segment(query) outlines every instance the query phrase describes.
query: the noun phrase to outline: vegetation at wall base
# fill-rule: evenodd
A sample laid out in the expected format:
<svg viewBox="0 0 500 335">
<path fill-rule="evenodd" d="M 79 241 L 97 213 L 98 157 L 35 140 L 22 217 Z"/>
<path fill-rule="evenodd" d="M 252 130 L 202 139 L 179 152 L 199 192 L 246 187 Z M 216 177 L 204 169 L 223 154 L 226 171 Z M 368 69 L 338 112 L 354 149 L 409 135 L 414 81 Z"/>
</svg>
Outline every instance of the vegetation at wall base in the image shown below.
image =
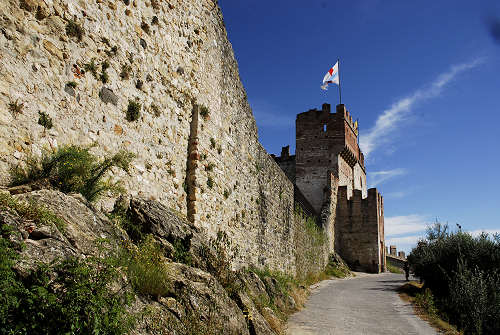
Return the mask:
<svg viewBox="0 0 500 335">
<path fill-rule="evenodd" d="M 168 263 L 164 255 L 164 251 L 150 234 L 137 247 L 129 242 L 124 242 L 120 264 L 125 266 L 128 279 L 136 292 L 144 295 L 152 297 L 157 300 L 168 293 L 171 287 Z"/>
<path fill-rule="evenodd" d="M 403 274 L 404 272 L 403 270 L 396 266 L 389 264 L 387 264 L 387 270 L 392 273 L 399 274 Z"/>
<path fill-rule="evenodd" d="M 49 181 L 52 186 L 65 193 L 73 192 L 80 193 L 89 201 L 94 201 L 105 192 L 109 191 L 115 194 L 123 193 L 123 189 L 118 182 L 113 182 L 109 179 L 103 178 L 114 166 L 128 172 L 130 163 L 134 157 L 134 155 L 125 151 L 121 151 L 110 157 L 105 157 L 103 161 L 89 152 L 90 148 L 84 148 L 72 145 L 73 146 L 65 146 L 53 151 L 43 151 L 42 157 L 38 158 L 33 156 L 29 156 L 24 166 L 17 166 L 11 169 L 11 185 L 15 186 L 45 179 Z"/>
<path fill-rule="evenodd" d="M 446 321 L 447 317 L 439 312 L 435 306 L 435 299 L 430 290 L 423 287 L 423 284 L 414 281 L 410 281 L 401 286 L 398 291 L 403 300 L 411 302 L 414 306 L 416 314 L 420 316 L 423 319 L 427 321 L 442 334 L 449 335 L 459 335 L 464 333 L 457 331 L 456 327 L 452 326 Z"/>
<path fill-rule="evenodd" d="M 437 223 L 428 230 L 426 239 L 419 242 L 417 247 L 413 249 L 408 258 L 415 275 L 423 280 L 426 288 L 430 290 L 428 294 L 432 294 L 437 313 L 450 321 L 466 334 L 500 334 L 500 235 L 489 236 L 485 233 L 475 237 L 462 231 L 450 232 L 448 226 Z"/>
<path fill-rule="evenodd" d="M 0 334 L 125 334 L 134 326 L 134 317 L 126 313 L 126 307 L 131 301 L 129 295 L 112 290 L 110 284 L 117 281 L 119 277 L 118 267 L 111 257 L 89 257 L 85 259 L 81 259 L 74 257 L 48 264 L 40 264 L 27 275 L 22 277 L 13 269 L 15 263 L 19 258 L 15 244 L 8 239 L 9 231 L 7 227 L 1 226 L 0 249 Z"/>
</svg>

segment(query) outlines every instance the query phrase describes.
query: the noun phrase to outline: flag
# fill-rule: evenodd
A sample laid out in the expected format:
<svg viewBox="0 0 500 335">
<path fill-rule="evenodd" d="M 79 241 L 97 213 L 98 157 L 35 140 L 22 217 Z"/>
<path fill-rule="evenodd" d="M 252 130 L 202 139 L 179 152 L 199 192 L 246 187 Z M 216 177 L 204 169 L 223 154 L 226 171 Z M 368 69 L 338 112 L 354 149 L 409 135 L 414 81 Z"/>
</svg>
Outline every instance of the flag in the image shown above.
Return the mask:
<svg viewBox="0 0 500 335">
<path fill-rule="evenodd" d="M 338 60 L 335 65 L 327 72 L 323 79 L 323 85 L 320 87 L 324 90 L 327 90 L 328 84 L 333 83 L 339 85 L 339 81 L 338 64 Z"/>
</svg>

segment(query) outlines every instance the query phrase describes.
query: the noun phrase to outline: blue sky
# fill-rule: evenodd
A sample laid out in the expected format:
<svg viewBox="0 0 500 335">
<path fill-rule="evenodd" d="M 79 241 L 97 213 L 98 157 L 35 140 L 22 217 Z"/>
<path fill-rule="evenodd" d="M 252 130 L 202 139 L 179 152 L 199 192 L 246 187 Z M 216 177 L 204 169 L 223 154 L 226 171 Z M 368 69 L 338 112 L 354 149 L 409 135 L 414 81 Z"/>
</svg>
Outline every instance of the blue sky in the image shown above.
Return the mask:
<svg viewBox="0 0 500 335">
<path fill-rule="evenodd" d="M 342 88 L 342 101 L 354 118 L 359 118 L 362 148 L 365 153 L 369 184 L 378 188 L 385 197 L 386 242 L 408 252 L 424 232 L 426 225 L 437 220 L 454 225 L 459 222 L 463 229 L 475 233 L 484 230 L 490 232 L 500 231 L 500 178 L 500 1 L 466 1 L 462 0 L 412 1 L 353 0 L 349 1 L 303 0 L 220 0 L 226 26 L 238 62 L 242 80 L 259 127 L 259 138 L 269 153 L 279 154 L 282 146 L 290 144 L 294 153 L 295 115 L 313 108 L 320 108 L 322 103 L 338 104 L 338 91 L 335 85 L 325 92 L 320 89 L 322 78 L 337 58 L 341 59 L 340 73 Z"/>
</svg>

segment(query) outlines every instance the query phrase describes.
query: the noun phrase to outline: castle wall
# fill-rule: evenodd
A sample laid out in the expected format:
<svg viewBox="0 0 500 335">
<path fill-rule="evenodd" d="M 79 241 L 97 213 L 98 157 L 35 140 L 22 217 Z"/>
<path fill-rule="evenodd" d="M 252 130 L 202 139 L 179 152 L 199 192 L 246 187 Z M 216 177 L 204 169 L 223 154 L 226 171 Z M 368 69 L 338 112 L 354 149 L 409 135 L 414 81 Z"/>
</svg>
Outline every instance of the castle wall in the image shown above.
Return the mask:
<svg viewBox="0 0 500 335">
<path fill-rule="evenodd" d="M 336 203 L 351 193 L 357 177 L 363 178 L 362 168 L 347 169 L 354 159 L 363 164 L 363 158 L 356 143 L 354 124 L 343 105 L 337 106 L 337 113 L 330 113 L 330 105 L 324 104 L 321 110 L 299 114 L 297 118 L 297 148 L 295 160 L 287 163 L 290 171 L 294 168 L 297 185 L 302 192 L 295 192 L 292 183 L 258 141 L 257 127 L 244 90 L 219 7 L 214 0 L 133 1 L 128 5 L 121 1 L 95 2 L 74 0 L 24 1 L 9 0 L 0 2 L 0 59 L 0 185 L 7 185 L 9 168 L 21 164 L 31 155 L 39 156 L 44 148 L 51 149 L 67 144 L 90 146 L 93 153 L 102 157 L 111 155 L 123 149 L 136 154 L 129 174 L 114 170 L 110 177 L 121 182 L 130 195 L 156 199 L 187 216 L 188 220 L 212 236 L 223 229 L 239 251 L 234 268 L 252 264 L 262 268 L 266 267 L 292 273 L 320 270 L 341 233 L 348 233 L 345 245 L 372 245 L 356 235 L 361 233 L 344 225 L 337 229 L 337 222 L 349 222 L 349 210 Z M 294 213 L 295 197 L 303 193 L 318 215 L 326 237 L 320 245 L 312 235 L 306 220 Z M 126 113 L 130 102 L 140 103 L 140 117 L 135 121 L 126 121 Z M 72 20 L 85 31 L 81 37 L 67 35 L 68 23 Z M 38 123 L 40 112 L 46 113 L 53 120 L 53 128 L 46 129 Z M 96 205 L 110 211 L 115 199 L 109 195 Z M 318 255 L 309 269 L 303 265 L 307 255 Z M 346 185 L 345 195 L 337 194 L 338 185 Z M 11 108 L 16 103 L 23 106 L 18 113 Z M 330 175 L 338 171 L 338 180 Z"/>
<path fill-rule="evenodd" d="M 239 77 L 238 68 L 225 30 L 221 12 L 215 1 L 209 0 L 136 1 L 126 6 L 124 2 L 93 2 L 73 0 L 33 1 L 37 6 L 19 5 L 18 0 L 0 2 L 1 26 L 0 47 L 0 184 L 8 184 L 8 168 L 24 162 L 29 154 L 39 155 L 44 147 L 55 148 L 64 144 L 95 145 L 91 151 L 99 156 L 112 155 L 122 148 L 136 154 L 129 176 L 121 171 L 113 171 L 112 177 L 123 181 L 124 186 L 131 195 L 153 198 L 186 215 L 190 221 L 213 235 L 219 230 L 225 230 L 240 252 L 235 268 L 248 264 L 282 270 L 295 275 L 297 248 L 304 252 L 310 244 L 304 243 L 297 247 L 294 238 L 304 227 L 294 219 L 293 185 L 258 141 L 256 124 Z M 125 119 L 129 101 L 137 101 L 141 106 L 141 115 L 137 121 L 130 122 Z M 81 40 L 66 34 L 68 20 L 73 20 L 85 30 Z M 53 119 L 53 128 L 45 130 L 38 124 L 39 112 L 47 113 Z M 9 104 L 17 101 L 24 106 L 18 115 L 9 109 Z M 114 199 L 106 197 L 97 205 L 110 210 Z M 93 59 L 97 76 L 89 70 Z M 108 76 L 106 84 L 101 80 L 103 71 Z M 103 70 L 102 65 L 109 62 L 109 69 Z"/>
<path fill-rule="evenodd" d="M 331 250 L 328 245 L 328 238 L 327 233 L 324 229 L 319 228 L 314 218 L 303 213 L 300 207 L 295 209 L 294 216 L 295 227 L 294 234 L 296 269 L 297 277 L 300 279 L 305 279 L 307 275 L 317 273 L 323 270 L 328 262 L 328 257 Z"/>
<path fill-rule="evenodd" d="M 335 225 L 337 218 L 337 202 L 338 196 L 339 178 L 335 174 L 331 173 L 328 176 L 328 191 L 325 196 L 325 200 L 322 208 L 321 217 L 322 226 L 326 234 L 327 238 L 328 251 L 331 252 L 335 251 Z"/>
<path fill-rule="evenodd" d="M 385 248 L 380 248 L 383 239 L 380 235 L 381 214 L 380 201 L 381 197 L 375 188 L 368 190 L 368 197 L 362 200 L 362 194 L 360 190 L 354 190 L 352 198 L 347 199 L 347 186 L 339 186 L 338 193 L 337 218 L 335 228 L 335 246 L 336 250 L 343 258 L 348 263 L 352 266 L 361 268 L 364 270 L 372 272 L 379 272 L 385 270 L 384 253 Z"/>
</svg>

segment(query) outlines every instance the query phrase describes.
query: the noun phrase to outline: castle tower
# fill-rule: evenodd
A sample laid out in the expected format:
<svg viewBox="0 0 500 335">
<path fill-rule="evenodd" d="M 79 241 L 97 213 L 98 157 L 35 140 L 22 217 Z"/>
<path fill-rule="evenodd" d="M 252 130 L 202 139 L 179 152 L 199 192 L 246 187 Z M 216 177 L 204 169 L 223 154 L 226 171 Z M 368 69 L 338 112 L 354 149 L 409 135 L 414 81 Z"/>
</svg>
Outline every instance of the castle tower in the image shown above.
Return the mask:
<svg viewBox="0 0 500 335">
<path fill-rule="evenodd" d="M 330 104 L 323 104 L 321 110 L 313 109 L 297 115 L 296 122 L 296 151 L 295 156 L 289 154 L 289 147 L 284 147 L 280 157 L 273 157 L 291 181 L 295 184 L 294 197 L 301 198 L 319 215 L 329 241 L 329 250 L 338 252 L 348 264 L 365 271 L 374 272 L 383 272 L 386 268 L 385 256 L 386 252 L 384 233 L 384 211 L 383 198 L 375 188 L 367 190 L 364 156 L 359 147 L 357 123 L 352 121 L 352 117 L 342 104 L 336 106 L 336 112 L 332 114 Z"/>
<path fill-rule="evenodd" d="M 358 133 L 356 126 L 344 105 L 337 105 L 336 113 L 331 113 L 331 106 L 324 103 L 321 110 L 314 109 L 297 115 L 296 124 L 296 184 L 312 205 L 319 213 L 325 199 L 324 194 L 328 189 L 328 176 L 331 172 L 339 178 L 339 186 L 347 186 L 347 192 L 349 199 L 354 189 L 361 190 L 363 197 L 367 197 L 366 178 L 364 163 L 364 157 L 359 147 L 357 139 Z"/>
</svg>

